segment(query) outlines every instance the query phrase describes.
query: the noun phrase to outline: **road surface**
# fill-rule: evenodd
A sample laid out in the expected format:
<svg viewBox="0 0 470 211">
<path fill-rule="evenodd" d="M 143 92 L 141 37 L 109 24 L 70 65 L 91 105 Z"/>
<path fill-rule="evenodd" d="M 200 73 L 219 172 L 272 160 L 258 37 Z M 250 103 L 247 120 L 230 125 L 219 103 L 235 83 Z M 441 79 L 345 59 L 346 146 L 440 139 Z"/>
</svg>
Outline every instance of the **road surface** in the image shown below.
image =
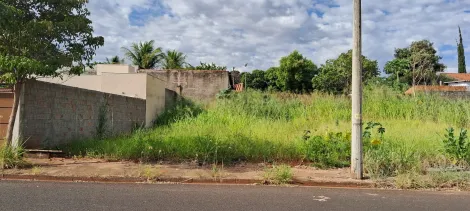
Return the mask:
<svg viewBox="0 0 470 211">
<path fill-rule="evenodd" d="M 137 184 L 104 184 L 82 183 L 19 182 L 5 181 L 0 181 L 0 210 L 12 211 L 19 210 L 65 210 L 69 211 L 82 210 L 182 210 L 215 210 L 219 211 L 240 210 L 246 211 L 257 210 L 287 210 L 291 211 L 310 210 L 344 210 L 358 211 L 369 210 L 373 211 L 384 210 L 398 210 L 402 211 L 413 210 L 470 210 L 470 194 L 463 192 L 438 192 L 374 190 L 368 189 L 336 189 L 303 187 L 235 186 L 209 185 L 159 185 Z"/>
</svg>

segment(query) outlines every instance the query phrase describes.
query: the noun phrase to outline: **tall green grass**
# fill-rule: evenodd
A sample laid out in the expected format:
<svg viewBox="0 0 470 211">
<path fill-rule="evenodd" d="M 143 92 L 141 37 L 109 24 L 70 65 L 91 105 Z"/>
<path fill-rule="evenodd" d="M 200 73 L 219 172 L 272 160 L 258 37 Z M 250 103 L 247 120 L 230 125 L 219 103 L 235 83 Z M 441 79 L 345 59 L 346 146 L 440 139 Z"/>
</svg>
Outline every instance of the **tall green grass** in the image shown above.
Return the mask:
<svg viewBox="0 0 470 211">
<path fill-rule="evenodd" d="M 15 148 L 1 144 L 0 145 L 0 170 L 5 169 L 20 167 L 24 167 L 27 163 L 23 160 L 23 148 L 19 147 Z"/>
<path fill-rule="evenodd" d="M 92 140 L 76 142 L 65 148 L 73 155 L 95 156 L 116 159 L 147 160 L 169 160 L 173 161 L 196 160 L 201 163 L 250 161 L 248 162 L 297 162 L 301 161 L 319 163 L 323 166 L 347 166 L 349 162 L 349 138 L 351 111 L 349 97 L 315 93 L 307 95 L 298 95 L 286 93 L 266 93 L 251 90 L 243 93 L 233 93 L 208 105 L 202 105 L 186 102 L 169 109 L 156 120 L 156 128 L 138 131 L 131 135 L 103 140 Z M 366 148 L 365 165 L 368 172 L 375 175 L 395 175 L 409 170 L 418 171 L 431 166 L 439 166 L 447 162 L 443 152 L 442 138 L 446 128 L 450 126 L 459 127 L 468 127 L 470 123 L 470 101 L 463 99 L 451 99 L 430 95 L 425 95 L 414 97 L 404 95 L 385 87 L 365 88 L 364 101 L 364 121 L 379 122 L 387 129 L 383 139 L 378 146 Z M 331 134 L 340 133 L 342 138 L 332 138 Z"/>
</svg>

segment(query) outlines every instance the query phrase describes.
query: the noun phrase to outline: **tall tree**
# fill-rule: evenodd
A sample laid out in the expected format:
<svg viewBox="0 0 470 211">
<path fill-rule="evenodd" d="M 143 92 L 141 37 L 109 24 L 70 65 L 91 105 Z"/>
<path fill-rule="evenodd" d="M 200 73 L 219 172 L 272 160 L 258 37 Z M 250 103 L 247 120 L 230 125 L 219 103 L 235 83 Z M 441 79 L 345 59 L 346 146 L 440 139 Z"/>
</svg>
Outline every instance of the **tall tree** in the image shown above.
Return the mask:
<svg viewBox="0 0 470 211">
<path fill-rule="evenodd" d="M 86 65 L 90 65 L 96 49 L 104 44 L 104 38 L 93 36 L 92 22 L 87 18 L 90 14 L 86 6 L 88 1 L 80 0 L 54 1 L 48 0 L 21 1 L 17 0 L 1 0 L 0 5 L 0 71 L 2 80 L 12 83 L 14 90 L 14 102 L 7 131 L 7 144 L 12 144 L 12 133 L 18 108 L 21 85 L 25 80 L 39 76 L 57 76 L 62 73 L 58 69 L 67 69 L 69 74 L 79 74 L 83 72 Z"/>
<path fill-rule="evenodd" d="M 164 56 L 162 65 L 163 69 L 183 69 L 186 64 L 185 59 L 186 61 L 186 55 L 184 55 L 184 53 L 176 51 L 177 50 L 168 50 Z"/>
<path fill-rule="evenodd" d="M 438 55 L 436 50 L 433 45 L 433 43 L 427 40 L 414 41 L 409 47 L 395 49 L 394 60 L 388 62 L 385 67 L 385 72 L 395 79 L 398 77 L 400 82 L 410 85 L 431 84 L 437 83 L 438 76 L 435 73 L 444 71 L 445 65 L 439 61 L 443 58 Z"/>
<path fill-rule="evenodd" d="M 326 92 L 334 94 L 349 94 L 351 90 L 352 70 L 352 50 L 350 50 L 346 53 L 342 53 L 337 59 L 328 60 L 325 64 L 321 66 L 319 74 L 312 79 L 313 89 L 319 91 Z M 363 70 L 362 75 L 364 83 L 366 83 L 371 79 L 379 75 L 378 62 L 374 60 L 370 60 L 366 57 L 362 55 L 362 60 Z"/>
<path fill-rule="evenodd" d="M 130 48 L 123 47 L 125 55 L 134 65 L 138 66 L 138 69 L 152 69 L 156 67 L 161 61 L 164 56 L 161 48 L 154 48 L 154 40 L 143 42 L 137 43 L 133 43 Z"/>
<path fill-rule="evenodd" d="M 280 67 L 276 69 L 276 86 L 280 88 L 283 91 L 289 91 L 299 93 L 304 92 L 308 92 L 312 90 L 312 85 L 311 80 L 318 71 L 317 66 L 310 60 L 305 57 L 296 50 L 289 55 L 280 59 Z"/>
<path fill-rule="evenodd" d="M 242 83 L 246 83 L 246 87 L 247 87 L 260 90 L 264 90 L 268 88 L 268 83 L 265 76 L 266 72 L 262 70 L 253 70 L 251 73 L 247 72 L 243 72 L 241 75 L 241 79 Z"/>
<path fill-rule="evenodd" d="M 104 63 L 109 64 L 124 64 L 125 62 L 125 60 L 120 58 L 119 56 L 115 56 L 111 57 L 111 59 L 107 58 L 106 57 L 106 62 Z"/>
<path fill-rule="evenodd" d="M 278 81 L 277 73 L 279 70 L 279 68 L 277 67 L 272 67 L 265 71 L 265 77 L 268 87 L 269 90 L 278 91 L 282 90 L 281 89 L 281 88 L 277 86 L 277 79 Z"/>
<path fill-rule="evenodd" d="M 397 77 L 396 78 L 397 82 L 400 83 L 400 78 L 403 77 L 409 73 L 410 69 L 410 63 L 409 58 L 405 58 L 401 59 L 395 59 L 386 63 L 384 69 L 384 70 L 386 74 L 390 74 Z"/>
<path fill-rule="evenodd" d="M 458 72 L 461 73 L 466 73 L 466 68 L 465 55 L 463 41 L 461 30 L 459 25 L 459 34 L 458 51 Z"/>
</svg>

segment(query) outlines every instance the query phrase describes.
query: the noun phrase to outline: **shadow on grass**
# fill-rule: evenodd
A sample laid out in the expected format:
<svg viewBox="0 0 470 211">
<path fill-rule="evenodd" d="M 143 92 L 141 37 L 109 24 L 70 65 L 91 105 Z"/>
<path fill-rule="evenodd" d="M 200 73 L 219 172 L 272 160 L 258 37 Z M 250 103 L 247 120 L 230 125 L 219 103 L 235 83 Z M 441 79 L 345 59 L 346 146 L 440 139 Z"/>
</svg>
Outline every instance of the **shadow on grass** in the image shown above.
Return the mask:
<svg viewBox="0 0 470 211">
<path fill-rule="evenodd" d="M 193 118 L 197 117 L 200 114 L 205 111 L 202 106 L 197 104 L 190 100 L 186 99 L 182 97 L 178 97 L 175 102 L 171 104 L 166 108 L 164 112 L 159 115 L 154 122 L 154 127 L 163 126 L 167 126 L 179 121 L 186 119 Z"/>
</svg>

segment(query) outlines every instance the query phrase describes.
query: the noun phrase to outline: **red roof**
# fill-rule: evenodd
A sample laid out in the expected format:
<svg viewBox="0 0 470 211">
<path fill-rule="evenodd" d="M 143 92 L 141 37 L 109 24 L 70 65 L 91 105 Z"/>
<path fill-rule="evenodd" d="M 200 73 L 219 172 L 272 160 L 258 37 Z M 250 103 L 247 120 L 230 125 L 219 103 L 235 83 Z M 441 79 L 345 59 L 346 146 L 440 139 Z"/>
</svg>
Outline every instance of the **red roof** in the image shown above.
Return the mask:
<svg viewBox="0 0 470 211">
<path fill-rule="evenodd" d="M 456 81 L 470 81 L 470 74 L 464 73 L 443 73 L 443 75 L 444 75 L 455 80 Z"/>
<path fill-rule="evenodd" d="M 460 92 L 467 91 L 467 88 L 463 86 L 425 86 L 421 85 L 419 86 L 415 86 L 413 90 L 413 87 L 409 89 L 404 93 L 407 94 L 412 94 L 415 92 L 413 91 L 420 92 Z"/>
</svg>

